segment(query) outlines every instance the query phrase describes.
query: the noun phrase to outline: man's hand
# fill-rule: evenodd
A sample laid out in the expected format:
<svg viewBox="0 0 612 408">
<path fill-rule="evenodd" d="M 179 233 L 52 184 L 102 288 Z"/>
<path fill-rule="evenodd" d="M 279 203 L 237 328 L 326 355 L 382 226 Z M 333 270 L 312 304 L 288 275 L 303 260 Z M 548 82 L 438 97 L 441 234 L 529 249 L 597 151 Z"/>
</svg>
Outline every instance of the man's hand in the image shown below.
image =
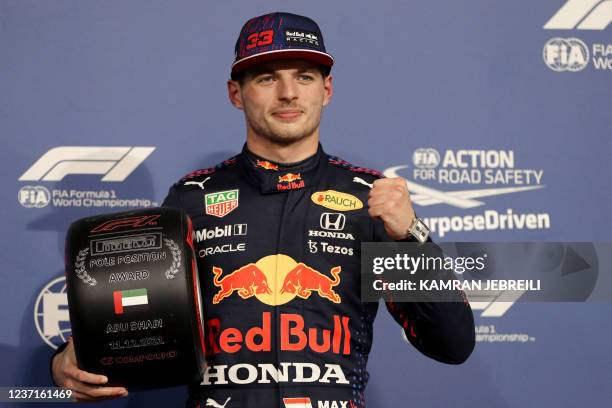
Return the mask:
<svg viewBox="0 0 612 408">
<path fill-rule="evenodd" d="M 77 366 L 75 353 L 72 338 L 69 338 L 67 347 L 59 354 L 54 357 L 52 363 L 52 371 L 53 379 L 58 385 L 72 390 L 78 401 L 99 401 L 104 399 L 128 396 L 128 392 L 126 388 L 122 387 L 108 387 L 102 386 L 108 382 L 107 376 L 94 374 L 81 370 Z"/>
<path fill-rule="evenodd" d="M 379 218 L 383 221 L 385 229 L 390 238 L 397 240 L 406 239 L 409 235 L 409 228 L 415 217 L 405 178 L 398 177 L 396 178 L 384 178 L 375 180 L 368 196 L 369 215 L 375 218 Z"/>
</svg>

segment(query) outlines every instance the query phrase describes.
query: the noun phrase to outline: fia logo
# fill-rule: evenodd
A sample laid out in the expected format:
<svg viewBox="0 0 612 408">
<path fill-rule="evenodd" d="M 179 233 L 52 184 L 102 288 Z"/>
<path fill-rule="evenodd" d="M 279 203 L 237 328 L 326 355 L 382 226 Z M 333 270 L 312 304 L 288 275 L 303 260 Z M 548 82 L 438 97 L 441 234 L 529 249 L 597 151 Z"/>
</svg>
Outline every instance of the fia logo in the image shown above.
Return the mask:
<svg viewBox="0 0 612 408">
<path fill-rule="evenodd" d="M 51 196 L 49 190 L 43 186 L 32 186 L 28 185 L 21 188 L 18 193 L 18 200 L 21 205 L 26 208 L 42 208 L 48 205 L 51 199 Z"/>
<path fill-rule="evenodd" d="M 550 40 L 545 44 L 543 51 L 543 57 L 544 61 L 549 68 L 557 72 L 577 72 L 582 70 L 588 65 L 589 57 L 589 52 L 588 48 L 584 42 L 577 38 L 568 38 L 566 39 L 557 37 Z"/>
</svg>

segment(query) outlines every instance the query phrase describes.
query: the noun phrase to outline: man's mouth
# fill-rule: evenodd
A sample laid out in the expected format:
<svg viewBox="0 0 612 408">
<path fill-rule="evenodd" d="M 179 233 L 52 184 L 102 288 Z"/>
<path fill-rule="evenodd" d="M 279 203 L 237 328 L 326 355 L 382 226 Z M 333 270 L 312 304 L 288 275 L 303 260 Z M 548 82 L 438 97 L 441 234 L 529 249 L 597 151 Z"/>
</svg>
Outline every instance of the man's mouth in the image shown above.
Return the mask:
<svg viewBox="0 0 612 408">
<path fill-rule="evenodd" d="M 301 110 L 289 109 L 285 109 L 283 110 L 278 110 L 273 112 L 273 116 L 278 119 L 285 121 L 291 121 L 297 119 L 300 115 L 301 117 L 302 112 Z"/>
</svg>

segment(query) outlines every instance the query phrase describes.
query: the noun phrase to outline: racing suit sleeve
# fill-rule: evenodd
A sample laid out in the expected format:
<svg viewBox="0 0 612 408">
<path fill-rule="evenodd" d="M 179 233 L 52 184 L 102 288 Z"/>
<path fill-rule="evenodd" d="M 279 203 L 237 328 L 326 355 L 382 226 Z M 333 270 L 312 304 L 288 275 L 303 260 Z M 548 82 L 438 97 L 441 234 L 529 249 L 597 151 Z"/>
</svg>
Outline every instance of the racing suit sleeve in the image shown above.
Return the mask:
<svg viewBox="0 0 612 408">
<path fill-rule="evenodd" d="M 455 291 L 446 291 L 448 297 L 445 302 L 433 301 L 427 301 L 427 293 L 420 294 L 424 301 L 418 302 L 386 302 L 386 307 L 393 317 L 403 328 L 406 336 L 412 345 L 425 355 L 438 361 L 450 364 L 460 364 L 466 361 L 474 349 L 475 343 L 475 331 L 474 320 L 471 308 L 463 291 L 457 290 Z M 382 221 L 374 220 L 374 240 L 386 242 L 392 241 L 386 233 Z M 428 279 L 453 279 L 452 272 L 442 270 L 428 271 Z M 417 242 L 413 237 L 398 242 Z M 435 250 L 442 254 L 441 250 L 436 245 Z M 432 242 L 430 237 L 427 241 Z"/>
<path fill-rule="evenodd" d="M 180 209 L 182 209 L 182 204 L 180 200 L 179 195 L 175 190 L 175 186 L 171 186 L 167 195 L 163 201 L 161 205 L 163 207 L 170 207 Z"/>
</svg>

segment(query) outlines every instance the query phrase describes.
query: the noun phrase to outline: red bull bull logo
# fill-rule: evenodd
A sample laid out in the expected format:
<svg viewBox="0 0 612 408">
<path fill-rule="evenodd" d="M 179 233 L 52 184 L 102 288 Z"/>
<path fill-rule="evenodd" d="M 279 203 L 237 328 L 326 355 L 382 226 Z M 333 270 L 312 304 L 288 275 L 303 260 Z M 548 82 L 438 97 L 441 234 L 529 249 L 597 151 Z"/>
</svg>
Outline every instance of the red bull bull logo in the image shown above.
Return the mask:
<svg viewBox="0 0 612 408">
<path fill-rule="evenodd" d="M 268 161 L 262 160 L 257 160 L 256 163 L 256 167 L 260 167 L 265 169 L 267 170 L 271 170 L 278 171 L 279 168 L 278 165 L 272 163 Z"/>
<path fill-rule="evenodd" d="M 302 179 L 300 173 L 294 174 L 296 173 L 289 173 L 278 177 L 277 190 L 280 191 L 298 189 L 305 187 L 305 183 Z"/>
<path fill-rule="evenodd" d="M 289 183 L 297 180 L 301 180 L 301 175 L 300 173 L 294 174 L 296 173 L 285 173 L 287 174 L 278 177 L 278 179 L 279 183 L 283 182 L 287 182 Z"/>
<path fill-rule="evenodd" d="M 332 289 L 340 283 L 339 274 L 341 270 L 340 265 L 331 269 L 333 280 L 300 262 L 296 267 L 291 270 L 285 277 L 280 293 L 292 293 L 303 299 L 308 299 L 311 295 L 313 291 L 317 292 L 320 296 L 326 298 L 335 303 L 340 303 L 340 296 Z"/>
<path fill-rule="evenodd" d="M 207 320 L 206 351 L 208 356 L 220 353 L 236 353 L 244 349 L 254 352 L 270 352 L 274 343 L 273 336 L 278 336 L 278 346 L 281 351 L 299 351 L 308 350 L 318 353 L 332 353 L 340 355 L 351 355 L 351 342 L 350 317 L 337 314 L 330 315 L 328 324 L 310 326 L 301 314 L 291 313 L 281 313 L 278 317 L 279 321 L 278 332 L 272 333 L 272 312 L 266 311 L 261 313 L 261 323 L 246 328 L 226 327 L 218 317 Z M 334 290 L 340 283 L 341 266 L 336 266 L 330 269 L 330 277 L 282 253 L 264 257 L 223 276 L 223 268 L 213 267 L 213 284 L 220 289 L 212 298 L 213 304 L 218 304 L 236 293 L 241 299 L 256 298 L 263 303 L 272 306 L 282 305 L 297 297 L 308 300 L 314 294 L 335 303 L 341 303 L 341 296 Z"/>
<path fill-rule="evenodd" d="M 282 305 L 297 297 L 304 299 L 309 299 L 313 293 L 334 303 L 341 303 L 341 298 L 334 288 L 338 286 L 340 282 L 341 265 L 331 268 L 330 277 L 302 263 L 298 263 L 289 256 L 280 254 L 263 257 L 255 263 L 251 263 L 236 270 L 222 277 L 223 271 L 220 267 L 213 267 L 213 282 L 220 290 L 213 296 L 213 304 L 217 304 L 230 296 L 235 292 L 243 299 L 255 297 L 263 303 L 272 306 Z"/>
<path fill-rule="evenodd" d="M 222 300 L 230 296 L 235 290 L 244 299 L 250 298 L 256 294 L 272 294 L 267 282 L 267 278 L 260 269 L 256 265 L 251 263 L 233 272 L 221 279 L 218 279 L 222 273 L 222 269 L 217 267 L 213 267 L 214 281 L 215 286 L 220 288 L 219 292 L 213 296 L 213 304 L 217 304 Z"/>
</svg>

